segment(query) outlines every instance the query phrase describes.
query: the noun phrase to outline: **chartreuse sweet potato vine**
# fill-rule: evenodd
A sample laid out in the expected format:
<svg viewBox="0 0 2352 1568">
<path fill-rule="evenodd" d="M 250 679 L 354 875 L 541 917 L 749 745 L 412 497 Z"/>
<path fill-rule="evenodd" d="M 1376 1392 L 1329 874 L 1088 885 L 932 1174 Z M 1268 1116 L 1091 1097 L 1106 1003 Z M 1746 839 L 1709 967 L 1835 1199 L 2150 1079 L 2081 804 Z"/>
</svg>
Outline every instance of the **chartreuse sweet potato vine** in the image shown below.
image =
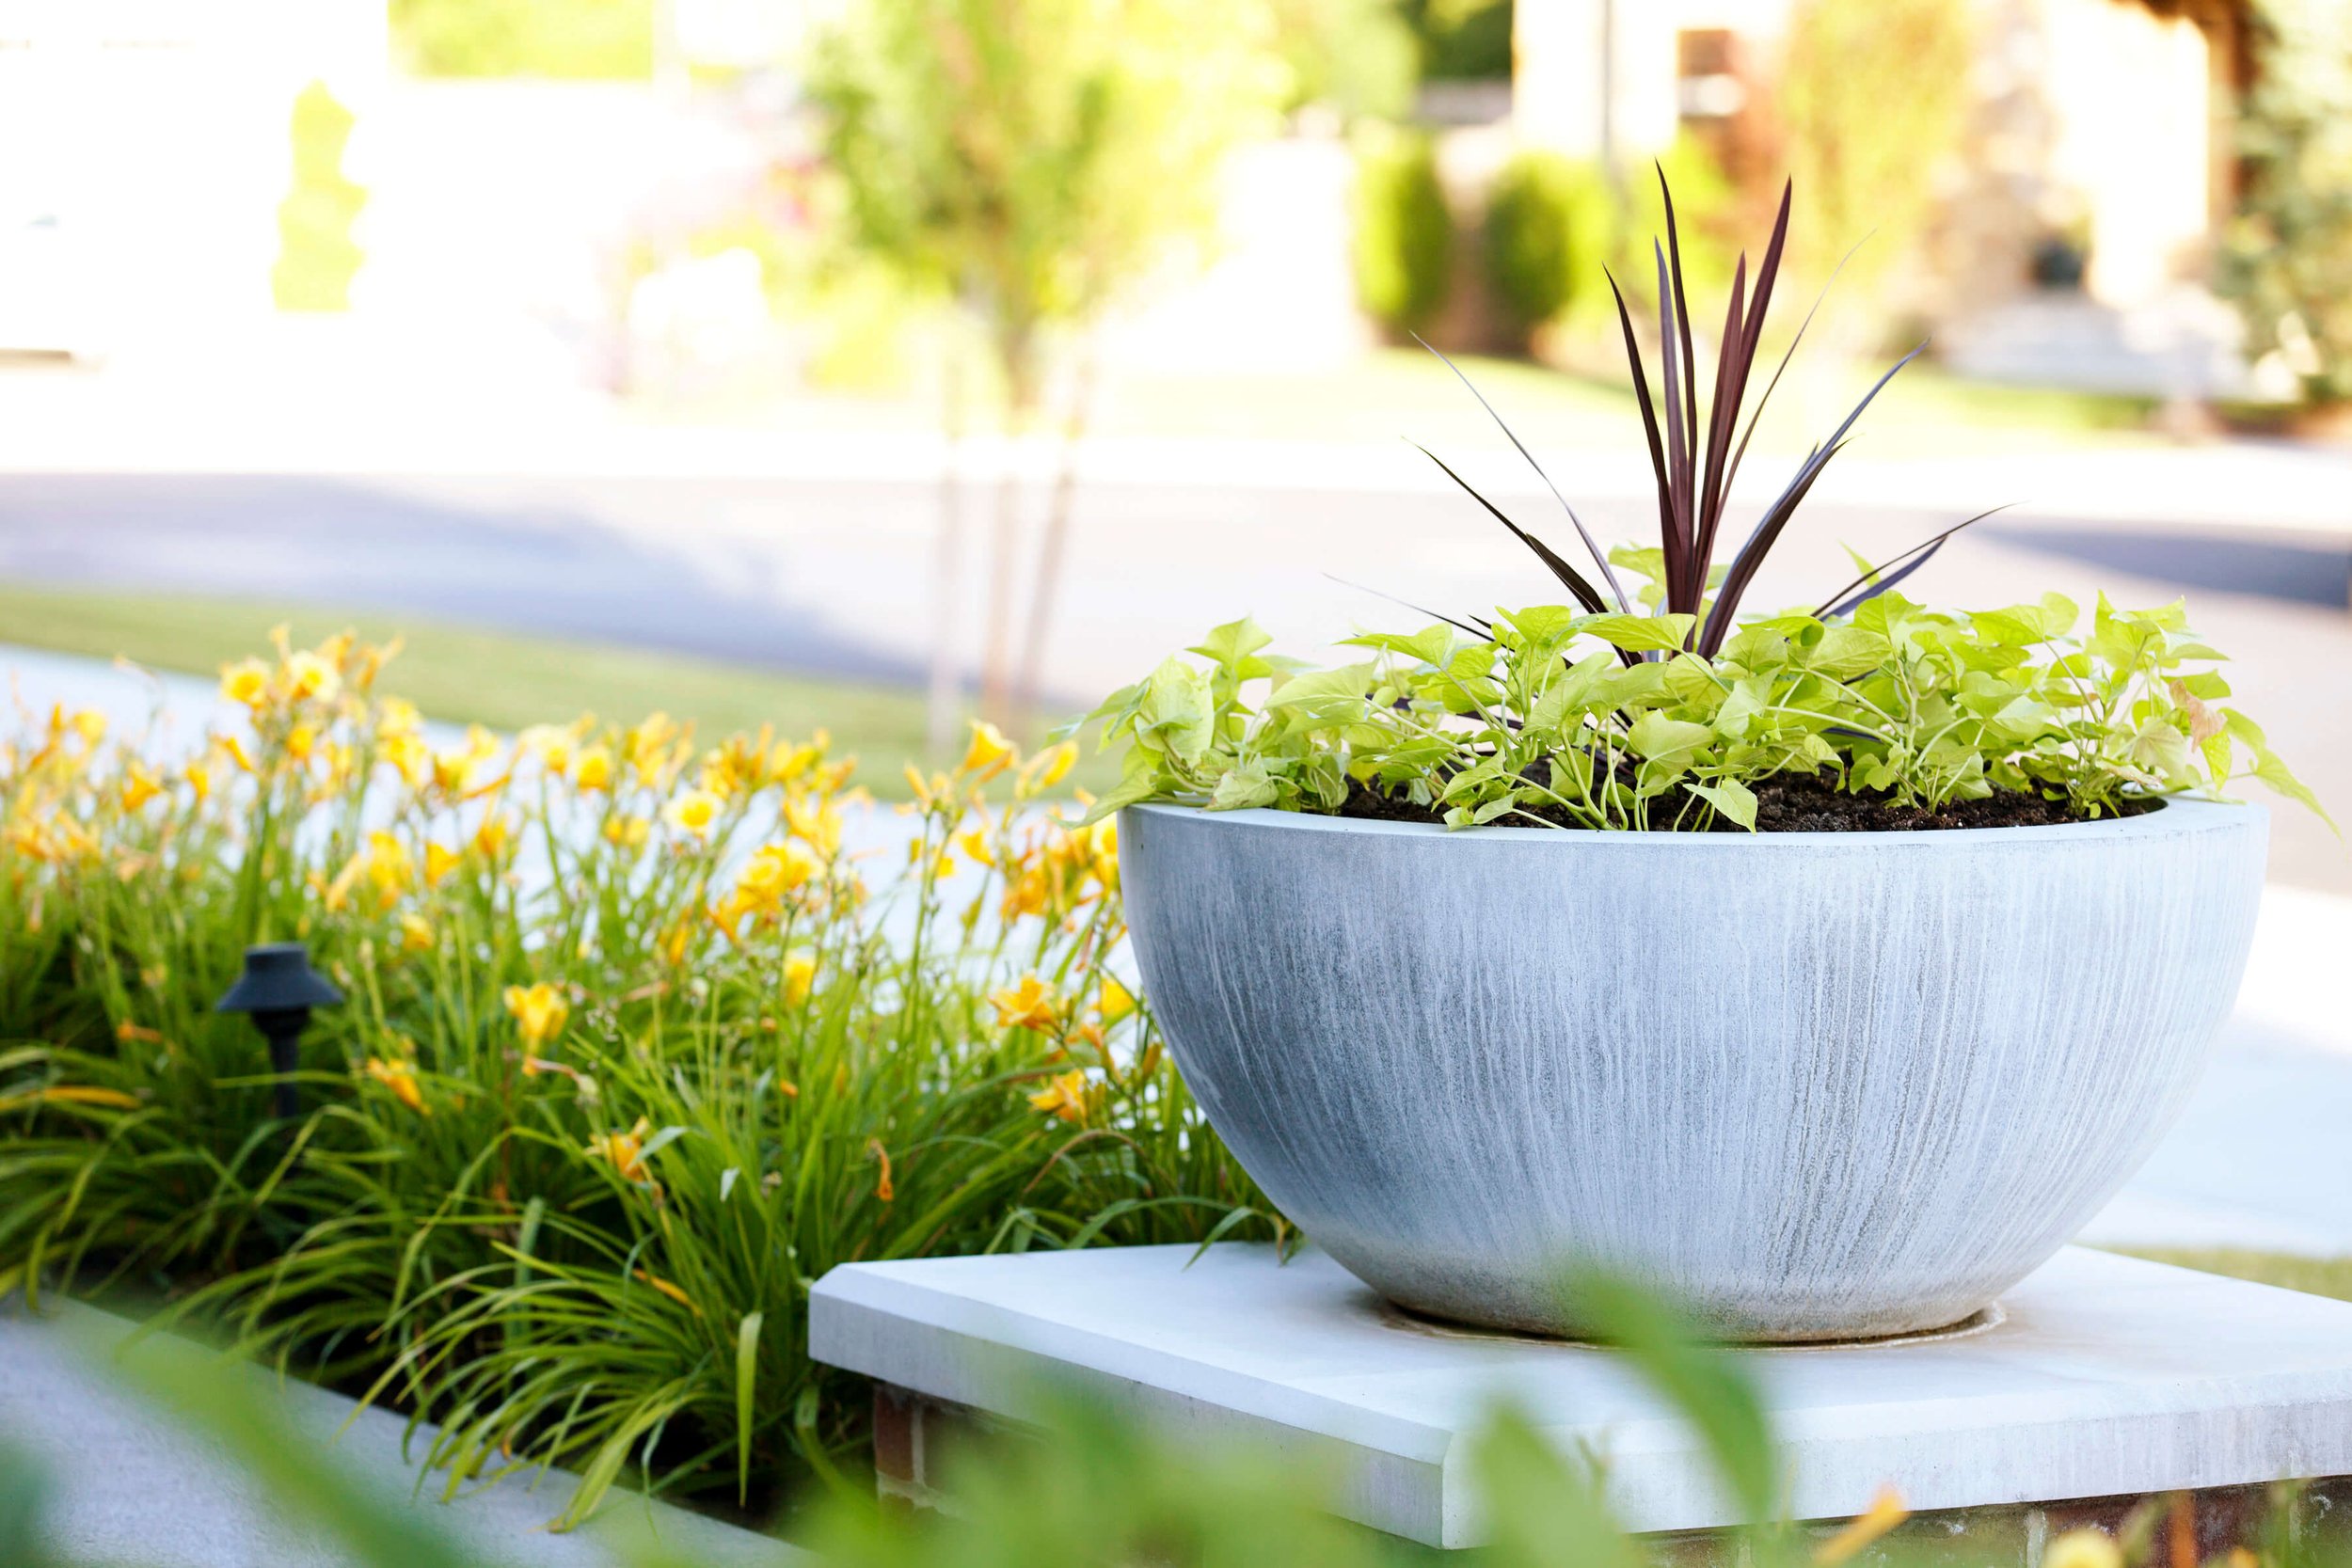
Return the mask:
<svg viewBox="0 0 2352 1568">
<path fill-rule="evenodd" d="M 1654 246 L 1661 387 L 1654 401 L 1629 309 L 1611 278 L 1658 493 L 1659 546 L 1603 552 L 1554 487 L 1596 570 L 1591 578 L 1463 483 L 1463 488 L 1539 558 L 1573 601 L 1355 638 L 1370 659 L 1316 671 L 1264 657 L 1267 635 L 1247 620 L 1219 627 L 1196 649 L 1206 669 L 1172 658 L 1097 708 L 1104 746 L 1126 751 L 1123 780 L 1095 812 L 1146 800 L 1327 812 L 1419 808 L 1457 828 L 1504 821 L 1603 829 L 1756 829 L 1762 783 L 1799 774 L 1891 805 L 1932 812 L 2006 791 L 2062 803 L 2075 818 L 2117 814 L 2132 797 L 2198 789 L 2217 795 L 2242 776 L 2319 809 L 2242 712 L 2214 705 L 2230 690 L 2178 606 L 2127 612 L 2100 600 L 2084 633 L 2079 607 L 2060 596 L 1969 615 L 1934 612 L 1894 593 L 1973 517 L 1865 572 L 1813 609 L 1738 618 L 1759 565 L 1869 403 L 1914 354 L 1886 372 L 1831 436 L 1809 453 L 1725 562 L 1714 549 L 1739 468 L 1779 369 L 1740 421 L 1788 229 L 1787 191 L 1751 294 L 1746 257 L 1737 265 L 1703 417 L 1696 344 L 1670 192 L 1665 244 Z"/>
<path fill-rule="evenodd" d="M 1682 649 L 1691 616 L 1588 613 L 1555 605 L 1498 613 L 1490 640 L 1438 622 L 1412 635 L 1372 633 L 1351 641 L 1372 657 L 1339 668 L 1309 669 L 1263 654 L 1268 637 L 1248 620 L 1219 626 L 1196 649 L 1206 668 L 1173 657 L 1097 709 L 1106 745 L 1126 749 L 1123 781 L 1096 809 L 1149 800 L 1336 813 L 1359 790 L 1429 809 L 1455 828 L 1494 822 L 1634 830 L 1755 828 L 1760 783 L 1796 772 L 1932 811 L 2007 789 L 2063 800 L 2074 817 L 2112 816 L 2135 797 L 2195 789 L 2215 796 L 2245 777 L 2319 810 L 2247 716 L 2218 703 L 2230 689 L 2179 606 L 2121 611 L 2101 598 L 2089 619 L 2063 596 L 1972 614 L 1936 613 L 1889 591 L 1836 618 L 1798 610 L 1746 620 L 1713 658 Z M 1654 552 L 1617 550 L 1613 563 L 1636 573 L 1654 565 Z M 1620 653 L 1669 656 L 1623 663 Z"/>
</svg>

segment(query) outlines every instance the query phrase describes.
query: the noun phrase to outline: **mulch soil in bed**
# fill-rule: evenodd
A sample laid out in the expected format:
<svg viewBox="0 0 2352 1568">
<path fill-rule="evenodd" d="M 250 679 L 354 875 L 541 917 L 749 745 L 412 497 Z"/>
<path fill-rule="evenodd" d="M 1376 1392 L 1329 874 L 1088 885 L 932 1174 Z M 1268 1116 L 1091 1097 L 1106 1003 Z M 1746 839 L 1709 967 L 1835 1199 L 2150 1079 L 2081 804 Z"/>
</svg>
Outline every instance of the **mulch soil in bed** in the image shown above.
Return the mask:
<svg viewBox="0 0 2352 1568">
<path fill-rule="evenodd" d="M 1897 804 L 1883 792 L 1848 793 L 1830 776 L 1785 773 L 1751 785 L 1757 799 L 1757 832 L 1899 832 L 2051 825 L 2082 820 L 2070 813 L 2068 802 L 2021 792 L 2001 791 L 1983 799 L 1952 802 L 1938 812 Z M 1443 821 L 1443 813 L 1380 793 L 1359 782 L 1352 782 L 1349 797 L 1335 815 L 1372 819 L 1435 823 Z M 1558 808 L 1530 807 L 1527 814 L 1564 828 L 1584 827 Z M 2123 816 L 2155 808 L 2154 800 L 2125 801 Z M 1662 800 L 1653 807 L 1653 820 L 1664 825 L 1673 819 Z M 1742 832 L 1737 825 L 1717 816 L 1713 831 Z M 1503 819 L 1526 826 L 1524 816 Z"/>
</svg>

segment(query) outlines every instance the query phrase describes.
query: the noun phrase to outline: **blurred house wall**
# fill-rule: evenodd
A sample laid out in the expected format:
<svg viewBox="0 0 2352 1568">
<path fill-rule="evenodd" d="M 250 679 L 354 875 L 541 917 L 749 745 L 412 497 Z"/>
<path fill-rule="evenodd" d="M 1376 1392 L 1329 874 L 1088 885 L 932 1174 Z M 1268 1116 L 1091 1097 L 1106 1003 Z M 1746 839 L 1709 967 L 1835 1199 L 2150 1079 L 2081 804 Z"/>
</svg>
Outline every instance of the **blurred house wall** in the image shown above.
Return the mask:
<svg viewBox="0 0 2352 1568">
<path fill-rule="evenodd" d="M 0 2 L 0 293 L 15 315 L 52 309 L 75 317 L 89 346 L 103 353 L 159 337 L 230 330 L 270 310 L 270 267 L 278 246 L 277 212 L 292 179 L 291 113 L 296 94 L 318 79 L 349 106 L 361 107 L 381 87 L 388 50 L 383 0 L 81 0 L 47 5 Z M 72 259 L 63 271 L 25 261 L 29 230 Z M 55 300 L 24 299 L 26 288 L 57 293 Z"/>
<path fill-rule="evenodd" d="M 2232 70 L 2233 9 L 2221 0 L 2153 8 L 2138 0 L 1951 0 L 1975 11 L 1979 40 L 1976 112 L 1954 168 L 1921 170 L 1950 192 L 1933 257 L 1960 309 L 2022 290 L 2035 241 L 2066 230 L 2090 240 L 2089 293 L 2120 308 L 2147 302 L 2181 277 L 2200 275 L 2217 210 L 2217 169 L 2226 166 L 2226 97 L 2214 90 Z M 1795 0 L 1518 0 L 1515 123 L 1520 140 L 1580 156 L 1637 160 L 1670 144 L 1679 130 L 1737 108 L 1743 92 L 1766 91 Z M 1696 74 L 1688 62 L 1722 50 L 1689 46 L 1711 34 L 1737 40 L 1739 57 L 1761 63 L 1756 81 L 1722 83 Z"/>
</svg>

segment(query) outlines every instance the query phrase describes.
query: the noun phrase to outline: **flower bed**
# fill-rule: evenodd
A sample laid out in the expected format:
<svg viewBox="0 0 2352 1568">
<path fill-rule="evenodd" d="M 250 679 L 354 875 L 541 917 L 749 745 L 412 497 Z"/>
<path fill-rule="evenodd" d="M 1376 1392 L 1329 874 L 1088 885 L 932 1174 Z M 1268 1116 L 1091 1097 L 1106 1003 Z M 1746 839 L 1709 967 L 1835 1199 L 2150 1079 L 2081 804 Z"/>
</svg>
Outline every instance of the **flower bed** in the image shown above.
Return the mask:
<svg viewBox="0 0 2352 1568">
<path fill-rule="evenodd" d="M 825 742 L 737 735 L 711 748 L 659 716 L 626 730 L 590 721 L 436 746 L 409 705 L 374 690 L 387 652 L 342 639 L 307 650 L 230 668 L 222 691 L 244 714 L 176 759 L 107 736 L 98 715 L 57 713 L 0 758 L 0 1287 L 160 1298 L 170 1313 L 223 1324 L 246 1352 L 436 1420 L 453 1478 L 553 1462 L 582 1470 L 575 1518 L 632 1466 L 665 1487 L 771 1502 L 808 1466 L 831 1471 L 865 1418 L 806 1360 L 802 1315 L 808 1284 L 843 1259 L 1279 1233 L 1279 1223 L 1198 1117 L 1141 1006 L 1104 964 L 1123 939 L 1114 825 L 1081 828 L 1041 800 L 1075 756 L 1067 746 L 1025 758 L 983 727 L 955 770 L 917 780 L 906 843 L 885 866 L 853 850 L 864 798 Z M 300 939 L 350 1000 L 317 1015 L 304 1048 L 301 1117 L 277 1120 L 261 1041 L 246 1020 L 211 1011 L 252 942 Z"/>
</svg>

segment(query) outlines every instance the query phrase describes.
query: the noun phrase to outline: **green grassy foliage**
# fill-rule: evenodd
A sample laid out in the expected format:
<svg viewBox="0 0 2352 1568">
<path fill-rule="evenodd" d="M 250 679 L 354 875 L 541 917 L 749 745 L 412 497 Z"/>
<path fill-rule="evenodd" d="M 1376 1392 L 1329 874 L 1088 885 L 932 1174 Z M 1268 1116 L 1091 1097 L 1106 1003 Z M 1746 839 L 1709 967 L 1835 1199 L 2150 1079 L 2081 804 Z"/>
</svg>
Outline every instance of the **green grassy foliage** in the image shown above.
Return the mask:
<svg viewBox="0 0 2352 1568">
<path fill-rule="evenodd" d="M 429 1417 L 452 1481 L 553 1461 L 584 1473 L 575 1516 L 621 1477 L 771 1504 L 814 1467 L 853 1466 L 864 1403 L 805 1355 L 807 1288 L 834 1262 L 994 1249 L 1278 1235 L 1280 1228 L 1190 1102 L 1150 1019 L 1104 967 L 1121 936 L 1115 832 L 1070 826 L 1041 802 L 1073 760 L 1066 745 L 1023 763 L 985 730 L 958 768 L 919 779 L 914 853 L 880 865 L 844 847 L 850 771 L 819 747 L 763 735 L 696 740 L 672 722 L 568 725 L 435 748 L 405 705 L 373 694 L 378 652 L 344 639 L 232 668 L 223 688 L 251 717 L 171 768 L 105 742 L 95 716 L 62 714 L 0 756 L 0 1291 L 165 1294 L 170 1316 L 219 1326 L 242 1352 Z M 249 942 L 301 938 L 349 1000 L 318 1015 L 303 1058 L 301 1117 L 274 1119 L 259 1039 L 246 1020 L 212 1012 Z"/>
</svg>

